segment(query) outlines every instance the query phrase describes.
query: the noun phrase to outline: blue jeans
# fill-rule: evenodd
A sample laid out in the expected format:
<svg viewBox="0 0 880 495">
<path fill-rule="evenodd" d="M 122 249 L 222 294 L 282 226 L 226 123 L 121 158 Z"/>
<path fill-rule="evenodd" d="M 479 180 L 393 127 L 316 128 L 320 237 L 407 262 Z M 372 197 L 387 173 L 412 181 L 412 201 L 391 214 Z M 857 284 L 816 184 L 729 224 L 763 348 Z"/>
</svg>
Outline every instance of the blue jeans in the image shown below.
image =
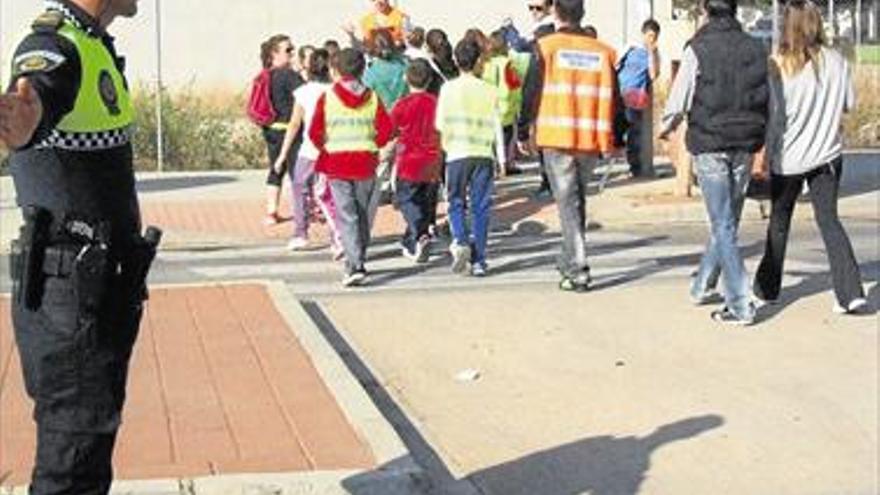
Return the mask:
<svg viewBox="0 0 880 495">
<path fill-rule="evenodd" d="M 447 163 L 446 180 L 448 196 L 448 218 L 453 238 L 458 245 L 471 245 L 471 264 L 485 266 L 492 202 L 494 170 L 494 160 L 486 158 L 467 158 Z M 471 219 L 470 228 L 467 224 L 468 212 Z"/>
<path fill-rule="evenodd" d="M 753 157 L 753 153 L 727 152 L 699 154 L 695 156 L 695 167 L 710 222 L 710 238 L 697 275 L 693 282 L 691 292 L 694 297 L 698 297 L 713 287 L 717 280 L 719 271 L 723 275 L 724 285 L 724 297 L 727 308 L 740 318 L 754 318 L 754 310 L 749 292 L 749 282 L 742 256 L 738 247 L 738 226 L 749 181 Z"/>
</svg>

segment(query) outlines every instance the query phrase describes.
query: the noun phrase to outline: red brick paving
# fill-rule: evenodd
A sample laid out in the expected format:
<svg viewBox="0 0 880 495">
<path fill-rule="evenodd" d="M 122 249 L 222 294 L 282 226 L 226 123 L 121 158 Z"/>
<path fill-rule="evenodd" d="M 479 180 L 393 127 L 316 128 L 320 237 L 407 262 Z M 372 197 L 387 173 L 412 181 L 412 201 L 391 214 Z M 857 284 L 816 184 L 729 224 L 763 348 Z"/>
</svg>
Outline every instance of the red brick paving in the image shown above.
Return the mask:
<svg viewBox="0 0 880 495">
<path fill-rule="evenodd" d="M 253 241 L 269 239 L 286 239 L 292 235 L 293 223 L 289 221 L 270 227 L 262 225 L 264 210 L 263 201 L 256 199 L 232 199 L 228 200 L 203 200 L 191 202 L 149 201 L 142 205 L 143 215 L 147 224 L 161 225 L 166 230 L 180 234 L 196 235 L 201 234 Z M 552 203 L 534 201 L 528 196 L 528 192 L 497 198 L 493 211 L 493 222 L 497 224 L 511 224 L 519 220 L 528 219 L 543 223 L 551 228 L 558 224 L 556 210 Z M 384 206 L 379 209 L 373 233 L 374 237 L 396 236 L 403 233 L 405 224 L 399 211 L 390 206 Z M 310 230 L 310 238 L 317 244 L 325 244 L 328 238 L 326 226 L 314 223 Z M 441 205 L 439 211 L 441 218 L 445 211 L 445 205 Z M 281 211 L 289 211 L 284 204 Z"/>
<path fill-rule="evenodd" d="M 114 462 L 118 479 L 143 479 L 255 472 L 280 472 L 369 468 L 376 464 L 368 448 L 356 435 L 262 285 L 238 285 L 153 290 L 131 365 L 126 411 Z M 24 394 L 18 357 L 13 347 L 8 298 L 0 301 L 0 475 L 12 471 L 11 484 L 27 483 L 34 449 L 34 428 L 30 418 L 31 404 Z"/>
<path fill-rule="evenodd" d="M 193 202 L 159 201 L 144 202 L 142 210 L 145 223 L 158 225 L 169 231 L 186 234 L 205 234 L 229 238 L 256 241 L 271 239 L 285 239 L 291 237 L 294 225 L 290 220 L 271 227 L 263 226 L 264 206 L 261 200 L 240 200 L 210 200 Z M 405 226 L 399 213 L 387 206 L 380 209 L 374 235 L 381 236 L 402 232 Z M 326 243 L 328 238 L 326 226 L 319 224 L 313 224 L 310 229 L 310 238 L 317 243 Z M 288 211 L 286 207 L 281 211 Z"/>
</svg>

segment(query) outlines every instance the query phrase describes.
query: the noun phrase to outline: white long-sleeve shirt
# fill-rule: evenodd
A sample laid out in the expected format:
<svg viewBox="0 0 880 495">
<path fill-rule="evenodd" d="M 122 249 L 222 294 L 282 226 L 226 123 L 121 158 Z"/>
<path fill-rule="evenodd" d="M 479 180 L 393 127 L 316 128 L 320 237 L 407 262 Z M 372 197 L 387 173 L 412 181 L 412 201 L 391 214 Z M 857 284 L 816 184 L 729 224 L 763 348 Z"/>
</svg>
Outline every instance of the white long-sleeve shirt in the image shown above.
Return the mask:
<svg viewBox="0 0 880 495">
<path fill-rule="evenodd" d="M 699 61 L 692 48 L 688 45 L 684 52 L 679 70 L 669 94 L 663 116 L 660 135 L 665 136 L 675 131 L 691 110 L 699 72 Z"/>
</svg>

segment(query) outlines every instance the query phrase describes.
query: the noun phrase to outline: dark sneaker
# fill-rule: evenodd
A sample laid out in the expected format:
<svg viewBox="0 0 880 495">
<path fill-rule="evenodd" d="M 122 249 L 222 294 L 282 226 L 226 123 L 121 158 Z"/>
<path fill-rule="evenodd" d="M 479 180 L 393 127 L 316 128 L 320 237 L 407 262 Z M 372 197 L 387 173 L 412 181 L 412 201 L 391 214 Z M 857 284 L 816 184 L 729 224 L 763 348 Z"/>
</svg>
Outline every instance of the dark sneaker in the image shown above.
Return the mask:
<svg viewBox="0 0 880 495">
<path fill-rule="evenodd" d="M 727 307 L 711 312 L 711 317 L 714 321 L 725 324 L 739 326 L 749 326 L 754 324 L 754 317 L 748 318 L 743 318 L 733 313 Z"/>
<path fill-rule="evenodd" d="M 344 277 L 342 282 L 343 286 L 348 288 L 361 286 L 365 284 L 367 279 L 367 275 L 365 271 L 356 271 L 348 274 Z"/>
<path fill-rule="evenodd" d="M 465 272 L 470 261 L 471 249 L 468 245 L 461 245 L 455 242 L 450 245 L 450 252 L 453 258 L 452 271 L 459 274 Z"/>
<path fill-rule="evenodd" d="M 708 304 L 712 304 L 716 303 L 723 302 L 723 298 L 720 293 L 715 290 L 708 290 L 697 296 L 691 294 L 690 298 L 692 303 L 696 306 L 700 306 Z"/>
<path fill-rule="evenodd" d="M 532 195 L 532 199 L 540 200 L 552 198 L 552 190 L 548 187 L 541 186 Z"/>
</svg>

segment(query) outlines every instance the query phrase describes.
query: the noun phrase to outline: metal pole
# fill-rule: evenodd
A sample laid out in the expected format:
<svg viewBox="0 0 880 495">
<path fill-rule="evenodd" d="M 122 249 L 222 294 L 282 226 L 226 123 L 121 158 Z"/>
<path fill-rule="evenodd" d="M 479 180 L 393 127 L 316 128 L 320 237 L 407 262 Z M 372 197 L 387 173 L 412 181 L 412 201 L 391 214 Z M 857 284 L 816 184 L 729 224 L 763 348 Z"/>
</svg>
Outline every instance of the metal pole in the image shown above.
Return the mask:
<svg viewBox="0 0 880 495">
<path fill-rule="evenodd" d="M 862 37 L 862 0 L 856 0 L 855 25 L 855 34 L 856 56 L 856 62 L 860 64 Z"/>
<path fill-rule="evenodd" d="M 832 38 L 837 38 L 837 25 L 835 13 L 835 0 L 828 0 L 828 13 L 829 19 L 831 23 L 832 34 Z"/>
<path fill-rule="evenodd" d="M 161 0 L 155 0 L 156 30 L 155 34 L 156 50 L 156 123 L 157 171 L 161 174 L 164 170 L 163 119 L 162 108 L 163 90 L 162 67 L 162 41 L 161 18 Z"/>
<path fill-rule="evenodd" d="M 773 32 L 772 37 L 772 43 L 773 51 L 775 52 L 778 50 L 780 34 L 780 22 L 779 5 L 778 0 L 773 0 L 772 13 Z"/>
</svg>

